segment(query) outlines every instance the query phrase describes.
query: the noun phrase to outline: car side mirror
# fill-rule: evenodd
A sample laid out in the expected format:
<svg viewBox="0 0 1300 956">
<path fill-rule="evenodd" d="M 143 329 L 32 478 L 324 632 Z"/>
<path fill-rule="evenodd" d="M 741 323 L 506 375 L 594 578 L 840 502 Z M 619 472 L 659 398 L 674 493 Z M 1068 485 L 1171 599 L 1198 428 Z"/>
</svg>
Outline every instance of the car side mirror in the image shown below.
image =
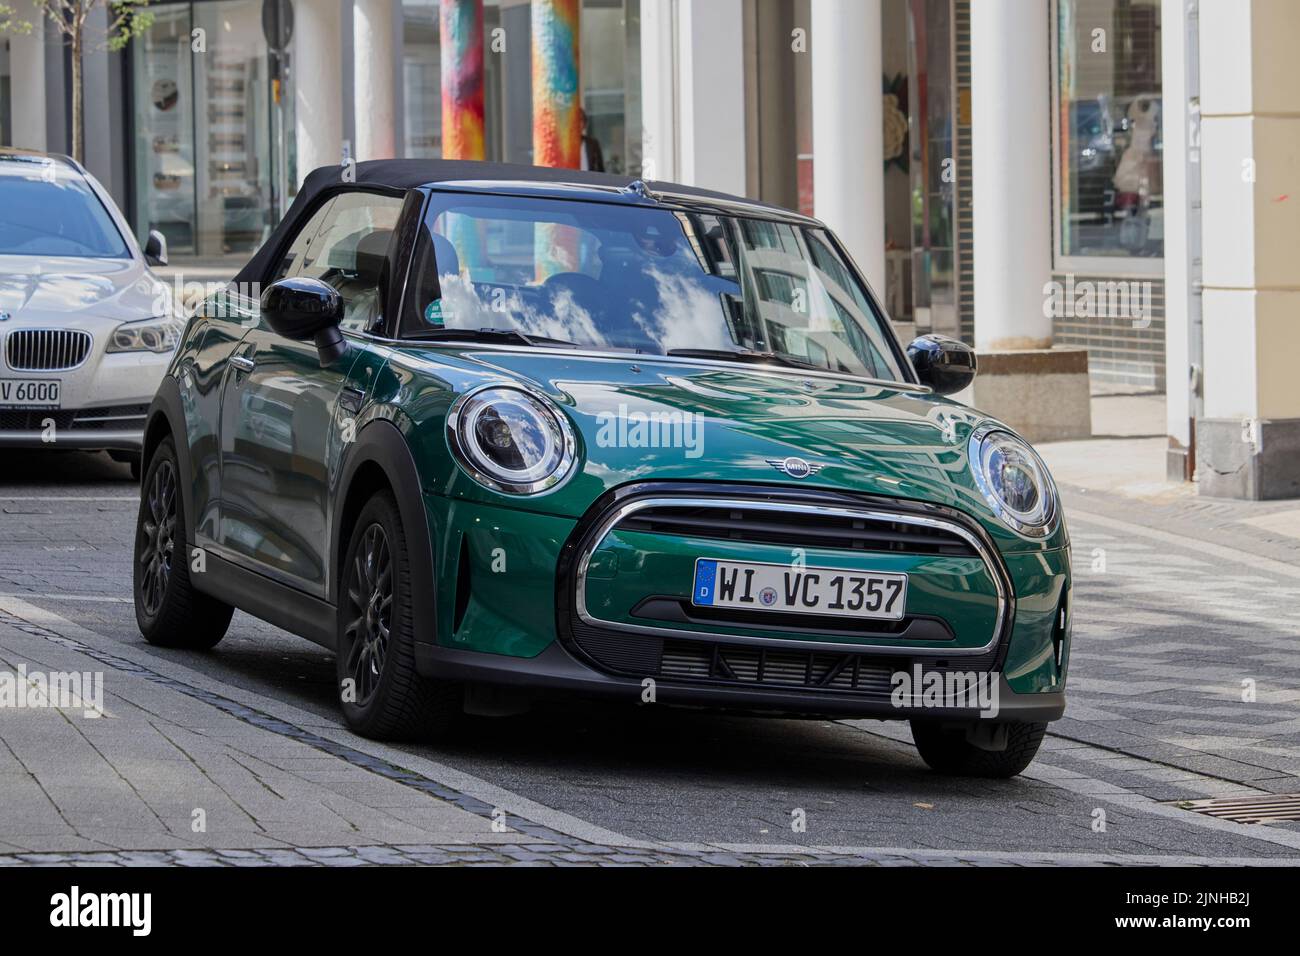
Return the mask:
<svg viewBox="0 0 1300 956">
<path fill-rule="evenodd" d="M 166 266 L 168 262 L 168 252 L 166 239 L 159 230 L 149 230 L 143 252 L 148 264 L 152 266 Z"/>
<path fill-rule="evenodd" d="M 315 278 L 293 277 L 277 281 L 266 289 L 261 298 L 261 314 L 276 334 L 295 341 L 314 339 L 320 358 L 321 367 L 326 367 L 341 358 L 347 351 L 347 342 L 339 330 L 344 313 L 344 303 L 338 291 L 326 283 Z"/>
<path fill-rule="evenodd" d="M 971 347 L 957 339 L 937 334 L 927 334 L 914 339 L 907 348 L 907 352 L 921 383 L 928 386 L 938 395 L 949 395 L 960 391 L 968 386 L 976 376 L 977 364 L 976 353 Z"/>
</svg>

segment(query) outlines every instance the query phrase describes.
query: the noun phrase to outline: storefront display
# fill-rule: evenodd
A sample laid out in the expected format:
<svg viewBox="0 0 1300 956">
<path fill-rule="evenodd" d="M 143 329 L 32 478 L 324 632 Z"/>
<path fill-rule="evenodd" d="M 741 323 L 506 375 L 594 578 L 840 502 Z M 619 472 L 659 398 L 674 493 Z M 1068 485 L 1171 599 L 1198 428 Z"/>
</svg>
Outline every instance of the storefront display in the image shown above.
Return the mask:
<svg viewBox="0 0 1300 956">
<path fill-rule="evenodd" d="M 271 63 L 262 28 L 262 0 L 216 0 L 204 3 L 151 5 L 154 23 L 132 46 L 132 100 L 134 108 L 136 230 L 141 236 L 156 228 L 166 236 L 172 254 L 215 257 L 245 253 L 261 244 L 288 199 L 276 185 L 273 142 L 290 100 L 282 84 L 271 83 Z"/>
<path fill-rule="evenodd" d="M 1134 0 L 1118 4 L 1110 0 L 1059 0 L 1057 7 L 1058 167 L 1060 222 L 1059 249 L 1061 256 L 1150 258 L 1163 255 L 1162 122 L 1160 0 Z"/>
</svg>

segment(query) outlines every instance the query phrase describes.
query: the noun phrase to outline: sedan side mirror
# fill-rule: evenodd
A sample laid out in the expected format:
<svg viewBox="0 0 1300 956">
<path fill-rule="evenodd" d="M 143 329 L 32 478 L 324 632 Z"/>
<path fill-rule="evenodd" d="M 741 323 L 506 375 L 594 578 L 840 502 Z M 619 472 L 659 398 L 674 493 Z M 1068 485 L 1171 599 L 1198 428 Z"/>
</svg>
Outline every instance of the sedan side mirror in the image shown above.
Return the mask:
<svg viewBox="0 0 1300 956">
<path fill-rule="evenodd" d="M 914 339 L 908 347 L 907 352 L 922 384 L 927 385 L 938 395 L 949 395 L 960 391 L 968 386 L 975 377 L 977 366 L 976 354 L 972 348 L 959 340 L 938 334 L 927 334 Z"/>
<path fill-rule="evenodd" d="M 168 252 L 166 239 L 159 230 L 149 230 L 143 252 L 148 264 L 152 266 L 166 266 L 168 262 Z"/>
<path fill-rule="evenodd" d="M 344 313 L 344 303 L 338 291 L 326 283 L 315 278 L 293 277 L 275 282 L 266 289 L 261 298 L 261 312 L 266 321 L 277 334 L 295 341 L 314 340 L 319 353 L 321 366 L 326 367 L 341 358 L 347 351 L 347 343 L 339 329 Z"/>
</svg>

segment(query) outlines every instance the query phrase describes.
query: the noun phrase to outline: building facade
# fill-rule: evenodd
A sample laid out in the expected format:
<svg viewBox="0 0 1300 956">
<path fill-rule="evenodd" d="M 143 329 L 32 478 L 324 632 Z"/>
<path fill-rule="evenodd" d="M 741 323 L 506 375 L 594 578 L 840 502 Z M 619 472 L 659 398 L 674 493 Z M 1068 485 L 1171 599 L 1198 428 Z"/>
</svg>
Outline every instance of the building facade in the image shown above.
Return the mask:
<svg viewBox="0 0 1300 956">
<path fill-rule="evenodd" d="M 177 258 L 246 257 L 283 212 L 308 168 L 346 158 L 463 156 L 522 163 L 574 163 L 589 152 L 553 151 L 557 136 L 572 144 L 577 104 L 609 170 L 738 192 L 818 215 L 838 230 L 904 334 L 934 331 L 972 341 L 985 364 L 983 407 L 1052 407 L 1055 419 L 1020 424 L 1040 439 L 1086 433 L 1089 391 L 1167 392 L 1170 476 L 1199 477 L 1203 490 L 1255 498 L 1300 492 L 1281 472 L 1300 463 L 1300 393 L 1282 371 L 1297 347 L 1284 328 L 1300 282 L 1293 225 L 1300 85 L 1282 43 L 1300 40 L 1300 4 L 1279 0 L 296 0 L 197 0 L 151 4 L 155 23 L 120 55 L 94 51 L 87 58 L 87 163 L 110 188 L 139 232 L 161 228 Z M 59 150 L 68 142 L 67 53 L 48 31 L 8 39 L 0 59 L 0 134 L 7 143 Z"/>
</svg>

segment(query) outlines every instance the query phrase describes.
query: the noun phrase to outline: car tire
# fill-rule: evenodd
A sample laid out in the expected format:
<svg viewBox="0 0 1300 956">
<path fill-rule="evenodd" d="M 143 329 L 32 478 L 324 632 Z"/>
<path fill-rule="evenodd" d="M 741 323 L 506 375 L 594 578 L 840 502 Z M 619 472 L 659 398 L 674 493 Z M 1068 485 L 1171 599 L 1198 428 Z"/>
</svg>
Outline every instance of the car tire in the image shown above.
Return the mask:
<svg viewBox="0 0 1300 956">
<path fill-rule="evenodd" d="M 377 492 L 362 508 L 353 527 L 341 569 L 337 629 L 336 673 L 341 705 L 348 728 L 365 737 L 387 740 L 431 739 L 447 734 L 462 709 L 462 688 L 457 684 L 422 677 L 417 671 L 414 650 L 415 628 L 410 564 L 406 538 L 394 497 L 388 491 Z"/>
<path fill-rule="evenodd" d="M 971 742 L 964 726 L 947 724 L 931 720 L 911 720 L 911 728 L 915 744 L 921 757 L 930 768 L 937 772 L 950 775 L 990 778 L 1009 778 L 1022 772 L 1033 760 L 1042 742 L 1047 726 L 1045 722 L 1012 722 L 1006 724 L 1006 747 L 1000 750 L 984 749 Z"/>
<path fill-rule="evenodd" d="M 181 474 L 173 441 L 169 436 L 160 443 L 153 456 L 142 486 L 133 559 L 133 593 L 138 626 L 146 641 L 157 646 L 198 650 L 211 649 L 225 636 L 233 613 L 231 606 L 198 591 L 193 585 L 187 551 L 188 529 L 180 487 Z"/>
</svg>

